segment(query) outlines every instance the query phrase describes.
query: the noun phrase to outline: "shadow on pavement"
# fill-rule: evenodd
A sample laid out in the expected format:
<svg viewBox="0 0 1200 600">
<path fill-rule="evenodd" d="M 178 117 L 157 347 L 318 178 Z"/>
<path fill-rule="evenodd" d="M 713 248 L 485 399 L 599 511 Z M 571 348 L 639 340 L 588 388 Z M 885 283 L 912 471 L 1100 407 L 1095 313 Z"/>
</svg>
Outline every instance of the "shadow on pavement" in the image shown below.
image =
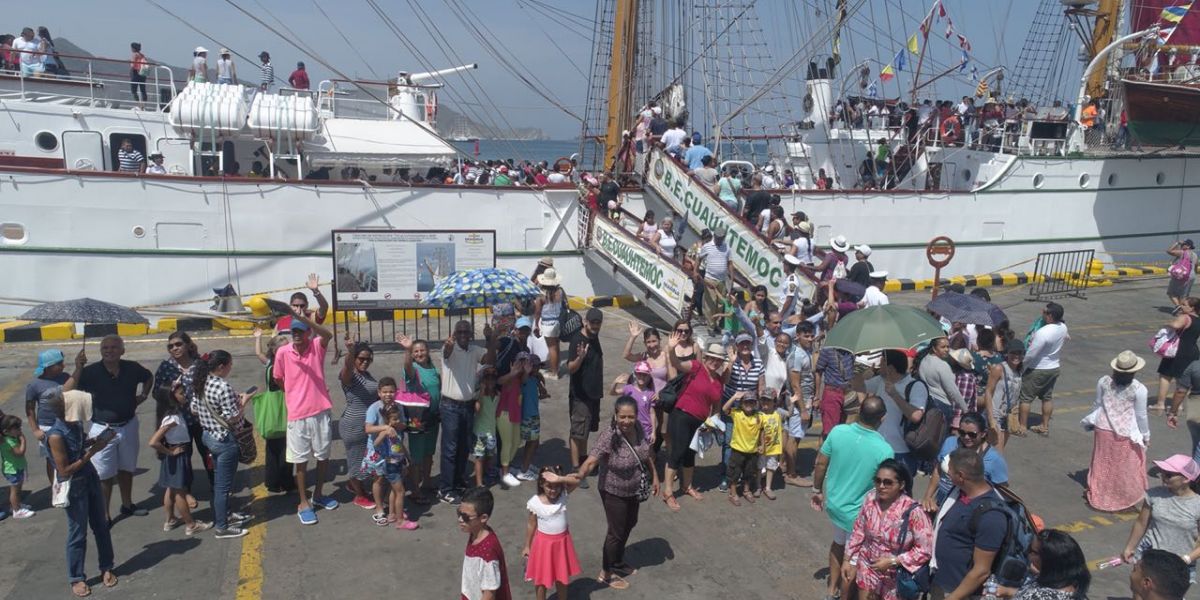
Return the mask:
<svg viewBox="0 0 1200 600">
<path fill-rule="evenodd" d="M 194 549 L 200 545 L 201 541 L 193 536 L 182 539 L 164 540 L 145 545 L 140 552 L 132 556 L 114 569 L 118 576 L 122 576 L 150 569 L 174 555 L 182 555 Z"/>
</svg>

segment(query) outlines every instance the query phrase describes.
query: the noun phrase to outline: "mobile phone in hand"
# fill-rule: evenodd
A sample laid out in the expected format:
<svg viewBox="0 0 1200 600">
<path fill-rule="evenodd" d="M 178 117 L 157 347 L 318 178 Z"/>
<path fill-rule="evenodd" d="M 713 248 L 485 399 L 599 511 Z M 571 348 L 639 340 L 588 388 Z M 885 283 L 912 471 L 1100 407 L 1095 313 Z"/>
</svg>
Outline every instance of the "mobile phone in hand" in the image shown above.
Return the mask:
<svg viewBox="0 0 1200 600">
<path fill-rule="evenodd" d="M 111 442 L 115 437 L 117 433 L 115 429 L 108 427 L 97 435 L 95 439 L 102 440 L 106 443 Z"/>
<path fill-rule="evenodd" d="M 257 392 L 259 386 L 255 385 L 254 385 L 245 390 L 244 393 L 248 395 L 251 395 Z"/>
</svg>

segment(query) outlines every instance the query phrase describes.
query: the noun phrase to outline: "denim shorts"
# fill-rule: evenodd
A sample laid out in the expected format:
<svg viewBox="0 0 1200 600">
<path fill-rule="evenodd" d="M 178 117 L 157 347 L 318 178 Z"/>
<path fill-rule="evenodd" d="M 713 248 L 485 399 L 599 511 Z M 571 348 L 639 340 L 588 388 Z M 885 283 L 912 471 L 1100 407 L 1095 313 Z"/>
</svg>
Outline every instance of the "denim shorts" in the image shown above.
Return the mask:
<svg viewBox="0 0 1200 600">
<path fill-rule="evenodd" d="M 10 485 L 22 485 L 26 480 L 26 469 L 19 469 L 13 474 L 7 474 L 3 475 Z"/>
</svg>

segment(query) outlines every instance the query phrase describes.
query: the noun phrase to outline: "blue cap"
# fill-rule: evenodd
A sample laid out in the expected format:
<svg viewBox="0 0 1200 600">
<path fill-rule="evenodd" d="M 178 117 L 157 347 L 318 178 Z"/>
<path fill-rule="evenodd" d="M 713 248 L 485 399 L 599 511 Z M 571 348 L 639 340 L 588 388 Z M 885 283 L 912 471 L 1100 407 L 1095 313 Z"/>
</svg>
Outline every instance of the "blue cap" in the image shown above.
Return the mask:
<svg viewBox="0 0 1200 600">
<path fill-rule="evenodd" d="M 57 349 L 51 349 L 40 352 L 38 356 L 38 365 L 35 371 L 35 376 L 40 377 L 48 367 L 64 362 L 65 359 L 62 351 Z"/>
<path fill-rule="evenodd" d="M 304 322 L 294 317 L 293 317 L 291 321 L 290 328 L 291 331 L 309 331 L 310 327 Z"/>
<path fill-rule="evenodd" d="M 522 316 L 517 319 L 515 323 L 515 329 L 528 328 L 532 328 L 532 319 L 527 316 Z"/>
</svg>

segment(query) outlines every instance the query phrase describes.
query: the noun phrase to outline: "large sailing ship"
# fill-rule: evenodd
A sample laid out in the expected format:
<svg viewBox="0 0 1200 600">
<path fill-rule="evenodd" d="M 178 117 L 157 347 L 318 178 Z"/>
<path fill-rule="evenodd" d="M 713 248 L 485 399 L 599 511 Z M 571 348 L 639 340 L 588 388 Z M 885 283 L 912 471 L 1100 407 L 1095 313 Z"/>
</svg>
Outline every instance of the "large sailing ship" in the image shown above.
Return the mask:
<svg viewBox="0 0 1200 600">
<path fill-rule="evenodd" d="M 1050 250 L 1093 248 L 1112 257 L 1161 250 L 1174 239 L 1200 231 L 1197 205 L 1186 196 L 1200 181 L 1200 155 L 1174 149 L 1112 150 L 1122 96 L 1115 91 L 1128 50 L 1112 43 L 1126 30 L 1128 3 L 1041 1 L 1014 71 L 975 64 L 968 39 L 950 34 L 948 8 L 939 0 L 913 11 L 913 1 L 837 0 L 825 14 L 794 3 L 683 3 L 642 0 L 597 0 L 587 112 L 583 116 L 582 165 L 610 165 L 640 112 L 652 101 L 713 140 L 724 161 L 793 172 L 795 187 L 778 190 L 787 211 L 803 210 L 815 221 L 819 246 L 837 234 L 877 249 L 872 262 L 897 277 L 928 277 L 923 248 L 931 237 L 950 234 L 960 246 L 948 274 L 992 272 Z M 393 181 L 401 171 L 426 174 L 456 167 L 457 153 L 433 128 L 440 73 L 400 76 L 388 82 L 325 81 L 313 92 L 290 90 L 254 94 L 232 85 L 186 83 L 166 66 L 151 69 L 149 102 L 133 101 L 124 75 L 125 61 L 90 59 L 87 74 L 53 79 L 0 73 L 0 262 L 9 278 L 0 306 L 15 307 L 31 301 L 89 295 L 138 306 L 204 298 L 210 289 L 232 282 L 242 294 L 295 286 L 297 273 L 330 273 L 329 230 L 341 228 L 496 229 L 499 264 L 529 271 L 540 256 L 553 255 L 572 295 L 624 293 L 630 285 L 674 311 L 680 304 L 678 265 L 668 258 L 645 258 L 635 266 L 621 262 L 632 254 L 592 246 L 594 229 L 573 185 L 544 188 L 418 185 Z M 735 234 L 735 266 L 749 281 L 780 287 L 781 255 L 659 149 L 637 156 L 638 189 L 625 189 L 626 208 L 680 212 L 694 231 L 723 224 Z M 943 138 L 941 127 L 925 127 L 914 140 L 894 120 L 866 113 L 854 118 L 845 107 L 918 107 L 924 99 L 954 98 L 986 88 L 999 99 L 1026 97 L 1039 111 L 966 127 L 955 141 Z M 116 151 L 125 138 L 146 152 L 163 153 L 168 175 L 118 174 Z M 1074 105 L 1099 97 L 1107 108 L 1108 135 L 1049 110 L 1054 99 Z M 902 169 L 892 169 L 885 189 L 862 189 L 861 162 L 881 141 Z M 885 6 L 903 17 L 905 31 L 884 29 L 874 9 Z M 617 228 L 606 238 L 645 251 L 641 241 Z M 231 177 L 235 163 L 243 173 L 259 162 L 266 178 Z M 835 180 L 834 190 L 818 190 L 813 183 L 822 170 Z M 1085 70 L 1070 48 L 1078 41 L 1094 67 Z"/>
</svg>

